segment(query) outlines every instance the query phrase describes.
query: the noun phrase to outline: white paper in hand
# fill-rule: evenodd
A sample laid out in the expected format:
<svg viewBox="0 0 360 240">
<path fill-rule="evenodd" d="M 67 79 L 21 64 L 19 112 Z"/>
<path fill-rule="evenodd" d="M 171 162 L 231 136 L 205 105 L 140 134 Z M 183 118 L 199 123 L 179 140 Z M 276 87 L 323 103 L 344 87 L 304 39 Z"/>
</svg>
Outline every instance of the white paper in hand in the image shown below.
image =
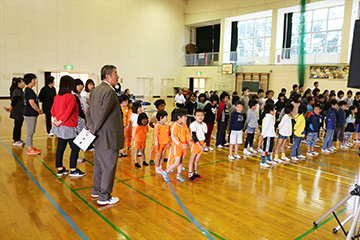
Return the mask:
<svg viewBox="0 0 360 240">
<path fill-rule="evenodd" d="M 86 129 L 82 129 L 82 130 L 74 140 L 73 142 L 84 152 L 88 149 L 89 145 L 94 141 L 95 137 L 94 135 L 87 130 Z"/>
</svg>

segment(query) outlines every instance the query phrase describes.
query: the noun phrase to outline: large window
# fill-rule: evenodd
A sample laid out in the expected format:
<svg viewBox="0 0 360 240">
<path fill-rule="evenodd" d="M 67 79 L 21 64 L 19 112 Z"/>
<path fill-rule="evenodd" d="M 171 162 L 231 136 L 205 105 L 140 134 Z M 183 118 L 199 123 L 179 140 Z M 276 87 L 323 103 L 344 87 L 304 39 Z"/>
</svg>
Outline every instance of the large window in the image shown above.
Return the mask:
<svg viewBox="0 0 360 240">
<path fill-rule="evenodd" d="M 344 10 L 344 6 L 334 6 L 336 7 L 325 8 L 313 10 L 306 11 L 305 16 L 305 29 L 306 33 L 304 41 L 305 43 L 305 50 L 306 54 L 329 53 L 339 53 L 340 51 L 341 39 L 343 23 Z M 300 12 L 295 12 L 297 13 L 293 13 L 292 28 L 291 44 L 291 48 L 298 49 L 300 44 Z"/>
<path fill-rule="evenodd" d="M 267 17 L 265 18 L 260 18 L 238 22 L 238 49 L 237 49 L 239 57 L 263 57 L 270 56 L 271 35 L 272 17 Z"/>
</svg>

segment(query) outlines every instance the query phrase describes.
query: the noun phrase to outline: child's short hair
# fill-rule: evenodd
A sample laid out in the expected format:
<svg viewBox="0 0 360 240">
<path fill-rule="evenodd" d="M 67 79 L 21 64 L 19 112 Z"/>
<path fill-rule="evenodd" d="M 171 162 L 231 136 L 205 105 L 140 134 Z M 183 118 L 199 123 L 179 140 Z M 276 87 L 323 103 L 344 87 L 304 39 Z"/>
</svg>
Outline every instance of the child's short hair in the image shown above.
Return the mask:
<svg viewBox="0 0 360 240">
<path fill-rule="evenodd" d="M 258 100 L 259 99 L 258 95 L 254 94 L 255 95 L 252 95 L 251 99 Z"/>
<path fill-rule="evenodd" d="M 330 101 L 330 105 L 333 106 L 333 105 L 337 105 L 339 103 L 334 99 Z"/>
<path fill-rule="evenodd" d="M 128 104 L 132 104 L 132 101 L 129 97 Z"/>
<path fill-rule="evenodd" d="M 219 102 L 219 97 L 216 95 L 212 95 L 210 98 L 210 102 L 213 103 L 214 101 Z"/>
<path fill-rule="evenodd" d="M 344 92 L 341 90 L 339 90 L 337 94 L 337 96 L 339 99 L 341 95 L 344 95 Z"/>
<path fill-rule="evenodd" d="M 317 108 L 321 109 L 320 105 L 318 104 L 314 104 L 313 107 L 313 109 Z"/>
<path fill-rule="evenodd" d="M 137 114 L 139 108 L 141 108 L 141 103 L 139 102 L 134 102 L 132 108 L 132 112 L 135 114 Z"/>
<path fill-rule="evenodd" d="M 314 82 L 314 86 L 320 82 L 316 81 Z"/>
<path fill-rule="evenodd" d="M 121 103 L 129 100 L 129 96 L 124 94 L 123 94 L 119 97 L 120 103 Z"/>
<path fill-rule="evenodd" d="M 329 98 L 334 97 L 337 95 L 334 93 L 330 93 L 329 96 Z"/>
<path fill-rule="evenodd" d="M 204 115 L 204 111 L 201 109 L 196 109 L 194 113 L 194 117 L 196 114 L 197 113 L 203 113 Z"/>
<path fill-rule="evenodd" d="M 293 111 L 294 107 L 292 104 L 286 104 L 284 110 L 285 114 L 289 114 Z"/>
<path fill-rule="evenodd" d="M 294 90 L 299 87 L 297 84 L 294 84 L 292 87 L 293 91 Z"/>
<path fill-rule="evenodd" d="M 195 93 L 193 92 L 192 91 L 189 95 L 189 97 L 195 96 L 196 97 L 197 97 Z"/>
<path fill-rule="evenodd" d="M 314 98 L 310 96 L 310 97 L 307 98 L 309 103 L 311 101 L 314 100 Z"/>
<path fill-rule="evenodd" d="M 272 90 L 267 90 L 269 91 L 266 91 L 265 95 L 267 96 L 270 95 L 271 91 Z"/>
<path fill-rule="evenodd" d="M 235 106 L 240 105 L 244 106 L 245 105 L 241 102 L 240 101 L 236 101 L 235 104 Z"/>
<path fill-rule="evenodd" d="M 173 111 L 171 113 L 171 121 L 176 121 L 177 119 L 176 118 L 176 114 L 179 109 L 175 109 L 177 108 L 173 109 Z"/>
<path fill-rule="evenodd" d="M 238 93 L 239 92 L 235 91 L 231 94 L 236 95 L 238 95 Z"/>
<path fill-rule="evenodd" d="M 232 101 L 232 105 L 235 105 L 236 102 L 240 100 L 239 96 L 233 96 Z"/>
<path fill-rule="evenodd" d="M 298 114 L 305 114 L 307 111 L 307 106 L 304 104 L 300 104 L 298 111 Z"/>
<path fill-rule="evenodd" d="M 205 93 L 201 93 L 201 95 L 200 93 L 198 97 L 200 101 L 201 98 L 204 98 L 206 101 L 206 97 Z"/>
<path fill-rule="evenodd" d="M 281 91 L 282 92 L 286 92 L 287 91 L 286 88 L 282 88 Z"/>
<path fill-rule="evenodd" d="M 257 93 L 259 96 L 259 94 L 264 92 L 264 90 L 262 89 L 258 89 Z"/>
<path fill-rule="evenodd" d="M 155 106 L 157 109 L 160 105 L 165 104 L 166 106 L 166 103 L 164 99 L 159 99 L 155 101 Z"/>
<path fill-rule="evenodd" d="M 350 90 L 347 91 L 347 96 L 349 94 L 353 95 L 353 92 Z"/>
<path fill-rule="evenodd" d="M 242 90 L 242 92 L 244 92 L 251 89 L 247 88 L 249 87 L 244 87 Z"/>
<path fill-rule="evenodd" d="M 322 94 L 321 93 L 318 97 L 320 98 L 318 99 L 322 99 L 326 97 Z"/>
<path fill-rule="evenodd" d="M 317 93 L 320 93 L 320 89 L 316 88 L 313 90 L 313 95 L 316 96 L 317 96 Z"/>
<path fill-rule="evenodd" d="M 220 100 L 226 99 L 224 98 L 227 97 L 229 98 L 230 97 L 228 93 L 224 91 L 225 92 L 222 92 L 220 96 Z"/>
<path fill-rule="evenodd" d="M 156 115 L 156 119 L 159 121 L 166 116 L 168 116 L 168 113 L 166 111 L 162 110 L 158 111 Z"/>
<path fill-rule="evenodd" d="M 356 96 L 359 96 L 360 95 L 360 91 L 357 91 L 356 94 Z"/>
<path fill-rule="evenodd" d="M 272 99 L 268 99 L 266 102 L 267 105 L 268 103 L 271 104 L 275 104 L 274 100 Z"/>
<path fill-rule="evenodd" d="M 251 99 L 248 104 L 250 108 L 251 108 L 257 104 L 258 103 L 255 99 Z"/>
<path fill-rule="evenodd" d="M 143 113 L 140 113 L 138 117 L 137 123 L 140 127 L 142 125 L 142 121 L 143 119 L 147 119 L 147 123 L 146 126 L 148 124 L 149 120 L 148 116 L 146 115 L 148 114 L 141 112 Z"/>
<path fill-rule="evenodd" d="M 272 112 L 270 111 L 274 111 L 275 107 L 276 106 L 272 103 L 269 103 L 267 102 L 264 108 L 264 113 L 266 114 Z"/>
<path fill-rule="evenodd" d="M 281 93 L 279 93 L 278 98 L 279 101 L 281 97 L 284 97 L 285 99 L 285 94 Z"/>
<path fill-rule="evenodd" d="M 344 106 L 342 105 L 346 105 L 348 104 L 344 101 L 340 101 L 338 104 L 339 107 Z"/>
<path fill-rule="evenodd" d="M 181 118 L 182 116 L 186 116 L 187 114 L 187 113 L 186 109 L 182 108 L 178 109 L 174 114 L 174 118 L 175 120 L 173 121 L 177 121 L 179 117 Z"/>
<path fill-rule="evenodd" d="M 293 100 L 295 103 L 299 103 L 299 98 L 301 97 L 300 94 L 294 94 L 293 99 Z"/>
<path fill-rule="evenodd" d="M 353 105 L 349 107 L 350 112 L 351 111 L 354 111 L 356 107 Z"/>
</svg>

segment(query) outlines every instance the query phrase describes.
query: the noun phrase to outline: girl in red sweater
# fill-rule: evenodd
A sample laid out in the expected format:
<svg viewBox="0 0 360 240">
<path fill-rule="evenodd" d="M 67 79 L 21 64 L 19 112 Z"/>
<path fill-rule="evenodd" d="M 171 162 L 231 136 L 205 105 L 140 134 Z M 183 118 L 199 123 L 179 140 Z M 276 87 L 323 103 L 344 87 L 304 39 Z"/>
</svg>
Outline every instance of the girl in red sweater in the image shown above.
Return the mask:
<svg viewBox="0 0 360 240">
<path fill-rule="evenodd" d="M 73 142 L 78 133 L 77 132 L 77 126 L 79 113 L 79 109 L 75 97 L 71 92 L 74 88 L 74 79 L 69 76 L 63 76 L 60 80 L 60 89 L 58 95 L 54 99 L 54 103 L 51 110 L 51 114 L 54 118 L 53 125 L 51 132 L 55 134 L 58 138 L 58 144 L 56 152 L 56 166 L 58 170 L 57 176 L 67 175 L 69 172 L 63 165 L 63 156 L 67 143 L 69 143 L 71 149 L 70 162 L 70 177 L 81 177 L 86 174 L 77 168 L 77 161 L 79 153 L 79 149 Z"/>
</svg>

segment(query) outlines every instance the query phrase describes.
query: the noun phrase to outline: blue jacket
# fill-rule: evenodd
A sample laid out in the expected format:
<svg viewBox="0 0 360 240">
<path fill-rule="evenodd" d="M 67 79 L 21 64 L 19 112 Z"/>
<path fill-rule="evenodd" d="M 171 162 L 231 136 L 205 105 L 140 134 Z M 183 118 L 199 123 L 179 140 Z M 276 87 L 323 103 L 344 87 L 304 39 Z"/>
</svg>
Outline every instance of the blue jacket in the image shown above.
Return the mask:
<svg viewBox="0 0 360 240">
<path fill-rule="evenodd" d="M 238 131 L 243 130 L 244 126 L 244 114 L 235 112 L 234 111 L 231 115 L 231 118 L 229 126 L 229 127 L 230 132 L 231 130 Z"/>
<path fill-rule="evenodd" d="M 339 108 L 336 115 L 337 115 L 337 127 L 344 127 L 346 120 L 346 113 L 340 108 Z"/>
<path fill-rule="evenodd" d="M 326 119 L 325 124 L 326 122 L 326 128 L 329 129 L 335 129 L 336 127 L 336 121 L 337 123 L 336 114 L 336 109 L 335 109 L 331 107 L 326 111 Z"/>
<path fill-rule="evenodd" d="M 321 115 L 317 115 L 314 113 L 312 113 L 308 119 L 307 121 L 308 123 L 307 132 L 319 132 L 321 124 Z"/>
</svg>

